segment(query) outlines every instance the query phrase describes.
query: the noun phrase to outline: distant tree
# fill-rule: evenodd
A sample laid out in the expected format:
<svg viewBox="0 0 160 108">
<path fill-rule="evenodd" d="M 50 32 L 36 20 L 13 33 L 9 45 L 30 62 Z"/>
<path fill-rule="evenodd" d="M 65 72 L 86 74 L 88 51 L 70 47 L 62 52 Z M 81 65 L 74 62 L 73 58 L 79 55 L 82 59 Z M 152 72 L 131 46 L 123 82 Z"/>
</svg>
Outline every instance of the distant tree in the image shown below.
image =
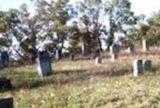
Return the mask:
<svg viewBox="0 0 160 108">
<path fill-rule="evenodd" d="M 128 36 L 132 36 L 127 34 L 131 32 L 133 27 L 136 23 L 137 19 L 134 15 L 134 14 L 131 10 L 131 2 L 130 4 L 129 0 L 113 0 L 112 2 L 108 2 L 106 6 L 106 11 L 108 12 L 109 18 L 109 20 L 110 24 L 109 22 L 110 27 L 107 40 L 106 41 L 108 45 L 108 50 L 110 45 L 111 46 L 113 43 L 117 43 L 115 42 L 114 42 L 116 38 L 115 35 L 116 32 L 121 33 L 125 34 L 124 35 L 124 37 L 122 37 L 117 41 L 121 41 L 121 38 L 126 38 Z"/>
<path fill-rule="evenodd" d="M 103 23 L 102 23 L 100 18 L 101 18 L 103 13 L 105 12 L 100 0 L 85 0 L 87 1 L 77 3 L 75 6 L 75 10 L 77 14 L 74 17 L 75 20 L 74 25 L 76 21 L 76 29 L 75 33 L 77 34 L 75 35 L 73 35 L 74 38 L 71 38 L 71 42 L 75 42 L 80 49 L 81 47 L 81 51 L 82 55 L 86 55 L 91 54 L 92 51 L 96 49 L 102 50 L 102 45 L 101 40 L 103 32 L 104 33 L 106 33 L 106 29 L 104 29 L 104 27 Z M 76 32 L 76 31 L 80 31 L 78 32 Z M 72 44 L 71 46 L 73 46 Z"/>
<path fill-rule="evenodd" d="M 148 24 L 148 28 L 146 33 L 148 40 L 148 41 L 150 45 L 160 45 L 160 11 L 159 11 L 155 13 L 154 12 L 153 16 L 148 19 L 147 20 Z"/>
<path fill-rule="evenodd" d="M 37 3 L 37 15 L 40 21 L 43 22 L 43 26 L 45 23 L 46 31 L 45 29 L 46 35 L 50 35 L 51 39 L 52 37 L 53 42 L 52 46 L 57 49 L 59 50 L 59 54 L 61 55 L 62 51 L 64 48 L 64 43 L 67 38 L 68 29 L 66 25 L 67 21 L 70 19 L 69 12 L 69 8 L 70 8 L 68 4 L 68 0 L 60 0 L 48 2 L 43 0 L 38 0 Z"/>
</svg>

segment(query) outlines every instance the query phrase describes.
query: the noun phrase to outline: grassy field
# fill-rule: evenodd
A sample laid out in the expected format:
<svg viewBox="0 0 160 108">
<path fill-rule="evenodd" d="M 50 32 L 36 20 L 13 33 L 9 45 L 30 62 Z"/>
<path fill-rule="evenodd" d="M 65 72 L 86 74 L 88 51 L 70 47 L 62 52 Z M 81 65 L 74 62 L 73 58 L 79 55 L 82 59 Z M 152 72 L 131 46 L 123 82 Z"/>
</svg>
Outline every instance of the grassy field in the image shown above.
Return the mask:
<svg viewBox="0 0 160 108">
<path fill-rule="evenodd" d="M 11 68 L 5 69 L 0 71 L 0 75 L 11 79 L 14 89 L 11 91 L 0 93 L 0 97 L 5 97 L 14 96 L 14 104 L 15 108 L 160 108 L 160 55 L 159 51 L 155 50 L 150 54 L 144 54 L 140 53 L 139 56 L 124 55 L 120 57 L 116 62 L 112 62 L 107 58 L 103 59 L 103 63 L 99 66 L 95 66 L 93 60 L 87 60 L 69 61 L 65 60 L 53 63 L 53 67 L 54 71 L 53 75 L 45 78 L 41 78 L 37 75 L 36 70 L 36 66 L 28 66 L 17 68 Z M 138 57 L 144 59 L 151 59 L 153 63 L 153 67 L 151 71 L 145 73 L 137 78 L 132 77 L 132 60 Z"/>
</svg>

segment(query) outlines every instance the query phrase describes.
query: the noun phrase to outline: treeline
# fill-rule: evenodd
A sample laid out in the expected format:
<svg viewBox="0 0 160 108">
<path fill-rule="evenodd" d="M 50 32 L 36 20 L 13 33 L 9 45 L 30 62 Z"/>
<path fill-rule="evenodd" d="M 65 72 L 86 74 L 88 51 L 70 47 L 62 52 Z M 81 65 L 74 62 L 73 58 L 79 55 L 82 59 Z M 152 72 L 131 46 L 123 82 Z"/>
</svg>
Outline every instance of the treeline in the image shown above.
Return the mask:
<svg viewBox="0 0 160 108">
<path fill-rule="evenodd" d="M 42 50 L 46 50 L 50 52 L 54 55 L 56 51 L 60 59 L 63 52 L 66 52 L 72 56 L 79 54 L 87 56 L 94 52 L 98 51 L 102 51 L 104 48 L 104 45 L 107 51 L 111 45 L 116 44 L 123 46 L 127 41 L 127 46 L 132 45 L 137 36 L 143 32 L 142 36 L 150 34 L 150 36 L 153 36 L 155 32 L 154 31 L 158 32 L 159 20 L 158 14 L 149 19 L 149 25 L 144 25 L 138 30 L 136 26 L 141 20 L 141 17 L 135 16 L 131 9 L 131 3 L 127 0 L 113 0 L 104 2 L 100 0 L 84 0 L 84 2 L 78 2 L 73 4 L 68 0 L 57 0 L 48 2 L 44 0 L 36 0 L 35 3 L 36 11 L 33 17 L 29 12 L 26 4 L 22 4 L 19 9 L 11 9 L 8 11 L 0 11 L 0 35 L 1 33 L 0 42 L 1 48 L 5 47 L 9 49 L 11 55 L 17 54 L 16 58 L 23 58 L 30 57 L 32 61 L 36 58 L 37 52 Z"/>
</svg>

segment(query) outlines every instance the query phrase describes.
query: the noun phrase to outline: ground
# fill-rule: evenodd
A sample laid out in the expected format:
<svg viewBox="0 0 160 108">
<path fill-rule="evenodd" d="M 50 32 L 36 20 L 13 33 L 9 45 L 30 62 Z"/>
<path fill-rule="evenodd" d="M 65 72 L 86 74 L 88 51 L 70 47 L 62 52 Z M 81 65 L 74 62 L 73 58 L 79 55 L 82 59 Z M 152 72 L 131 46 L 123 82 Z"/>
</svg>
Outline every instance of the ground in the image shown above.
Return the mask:
<svg viewBox="0 0 160 108">
<path fill-rule="evenodd" d="M 4 92 L 0 92 L 0 97 L 6 97 L 10 96 L 14 97 L 14 104 L 15 108 L 160 108 L 160 49 L 151 49 L 150 53 L 137 53 L 137 55 L 123 54 L 115 62 L 111 62 L 109 58 L 104 58 L 103 63 L 99 66 L 95 66 L 93 60 L 84 60 L 70 61 L 66 60 L 58 61 L 53 62 L 53 66 L 54 74 L 48 77 L 41 78 L 37 75 L 36 70 L 36 65 L 32 66 L 28 66 L 16 68 L 11 68 L 5 69 L 0 71 L 0 75 L 11 79 L 14 89 L 11 91 Z M 147 59 L 151 59 L 153 66 L 152 70 L 141 75 L 137 78 L 134 78 L 132 74 L 132 61 L 136 58 Z"/>
</svg>

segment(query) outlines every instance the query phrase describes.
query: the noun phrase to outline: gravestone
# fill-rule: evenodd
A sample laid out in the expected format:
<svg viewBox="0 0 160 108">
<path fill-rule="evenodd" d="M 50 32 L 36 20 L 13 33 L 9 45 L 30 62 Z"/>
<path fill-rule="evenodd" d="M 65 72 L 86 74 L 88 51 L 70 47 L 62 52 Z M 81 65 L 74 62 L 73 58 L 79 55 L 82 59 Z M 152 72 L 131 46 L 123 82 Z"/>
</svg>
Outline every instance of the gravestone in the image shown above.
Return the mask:
<svg viewBox="0 0 160 108">
<path fill-rule="evenodd" d="M 13 98 L 2 98 L 4 99 L 0 99 L 0 108 L 13 108 Z"/>
<path fill-rule="evenodd" d="M 110 46 L 110 51 L 111 57 L 111 61 L 115 61 L 113 60 L 118 59 L 118 54 L 120 50 L 120 46 L 119 45 L 113 44 L 114 45 Z"/>
<path fill-rule="evenodd" d="M 9 63 L 9 56 L 7 51 L 2 51 L 1 53 L 1 57 L 2 67 L 8 67 Z"/>
<path fill-rule="evenodd" d="M 2 77 L 0 79 L 0 91 L 8 90 L 12 89 L 12 85 L 10 80 L 6 78 Z"/>
<path fill-rule="evenodd" d="M 130 53 L 134 53 L 134 44 L 130 44 L 127 50 L 129 54 Z"/>
<path fill-rule="evenodd" d="M 95 64 L 96 66 L 102 63 L 102 61 L 101 57 L 96 57 L 95 60 Z"/>
<path fill-rule="evenodd" d="M 143 68 L 146 72 L 147 71 L 151 70 L 152 64 L 151 60 L 144 60 L 143 63 Z"/>
<path fill-rule="evenodd" d="M 52 74 L 51 59 L 49 53 L 46 51 L 40 51 L 42 52 L 38 52 L 38 59 L 37 57 L 38 68 L 37 66 L 38 74 L 42 77 L 47 76 L 51 74 Z"/>
<path fill-rule="evenodd" d="M 133 63 L 133 75 L 134 77 L 138 77 L 138 75 L 143 73 L 143 61 L 138 59 L 139 60 L 134 60 Z"/>
<path fill-rule="evenodd" d="M 56 49 L 55 54 L 55 58 L 56 60 L 60 60 L 62 57 L 62 53 L 60 49 Z"/>
<path fill-rule="evenodd" d="M 147 44 L 147 40 L 145 39 L 142 40 L 143 51 L 145 52 L 149 50 L 149 45 Z"/>
</svg>

